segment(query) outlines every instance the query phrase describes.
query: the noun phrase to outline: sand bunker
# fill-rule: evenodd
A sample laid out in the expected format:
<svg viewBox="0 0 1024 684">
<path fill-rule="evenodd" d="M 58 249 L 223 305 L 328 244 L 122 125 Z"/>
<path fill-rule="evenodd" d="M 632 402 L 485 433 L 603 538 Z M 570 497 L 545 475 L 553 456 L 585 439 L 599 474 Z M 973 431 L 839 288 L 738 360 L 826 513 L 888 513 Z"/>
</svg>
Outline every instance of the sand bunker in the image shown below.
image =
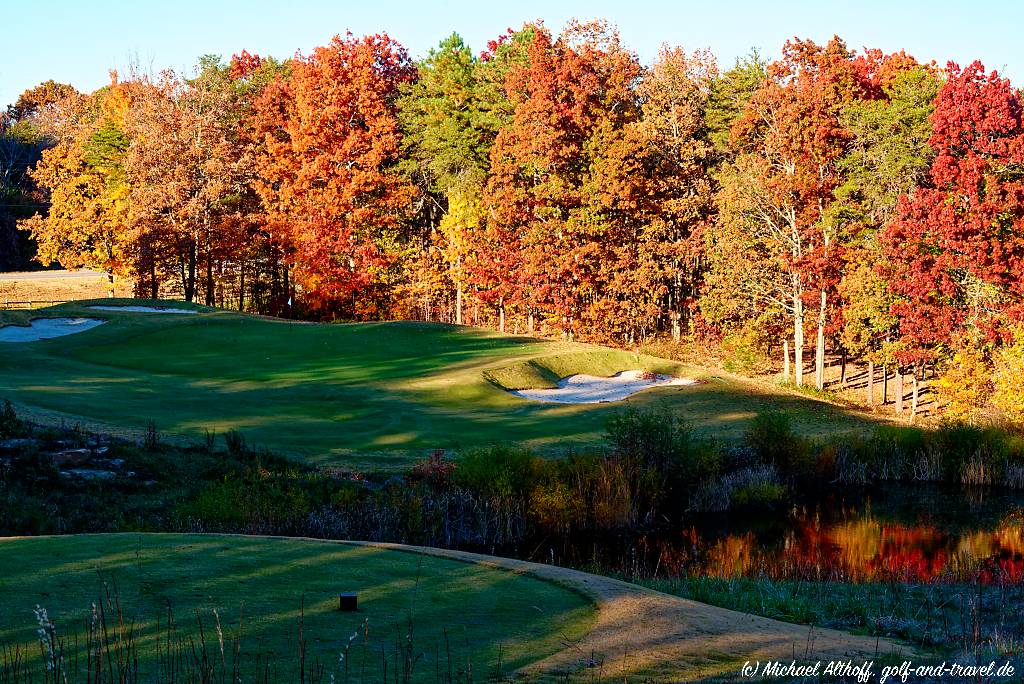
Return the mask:
<svg viewBox="0 0 1024 684">
<path fill-rule="evenodd" d="M 38 318 L 30 321 L 30 326 L 22 326 L 8 325 L 0 328 L 0 342 L 30 342 L 58 337 L 83 332 L 107 322 L 101 319 L 83 318 Z"/>
<path fill-rule="evenodd" d="M 159 313 L 168 314 L 196 314 L 200 312 L 187 309 L 182 309 L 170 307 L 156 307 L 128 305 L 95 305 L 86 307 L 91 309 L 108 311 L 125 312 Z"/>
<path fill-rule="evenodd" d="M 511 391 L 513 395 L 536 401 L 575 404 L 608 402 L 622 400 L 636 393 L 652 387 L 694 385 L 697 380 L 663 375 L 645 376 L 645 372 L 640 370 L 622 371 L 611 378 L 582 374 L 573 375 L 559 380 L 555 389 L 532 389 Z"/>
</svg>

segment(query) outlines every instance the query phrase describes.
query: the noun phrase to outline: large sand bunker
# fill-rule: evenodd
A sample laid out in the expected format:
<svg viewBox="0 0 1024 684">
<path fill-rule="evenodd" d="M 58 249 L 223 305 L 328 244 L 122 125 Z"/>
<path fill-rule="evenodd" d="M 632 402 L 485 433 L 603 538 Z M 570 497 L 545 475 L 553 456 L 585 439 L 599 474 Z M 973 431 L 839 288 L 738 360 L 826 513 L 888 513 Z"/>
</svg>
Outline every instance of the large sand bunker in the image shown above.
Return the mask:
<svg viewBox="0 0 1024 684">
<path fill-rule="evenodd" d="M 653 387 L 668 386 L 680 386 L 697 384 L 696 380 L 688 378 L 679 378 L 667 375 L 651 374 L 640 370 L 622 371 L 612 377 L 604 377 L 582 374 L 572 375 L 558 381 L 556 388 L 515 390 L 510 393 L 517 396 L 536 401 L 575 404 L 608 402 L 622 400 L 636 393 Z"/>
<path fill-rule="evenodd" d="M 120 312 L 162 313 L 163 314 L 196 314 L 200 312 L 194 310 L 165 307 L 139 306 L 135 305 L 93 305 L 86 308 L 97 310 Z"/>
<path fill-rule="evenodd" d="M 58 337 L 83 332 L 107 322 L 101 319 L 85 318 L 37 318 L 30 321 L 29 326 L 21 326 L 9 325 L 0 327 L 0 342 L 29 342 Z"/>
</svg>

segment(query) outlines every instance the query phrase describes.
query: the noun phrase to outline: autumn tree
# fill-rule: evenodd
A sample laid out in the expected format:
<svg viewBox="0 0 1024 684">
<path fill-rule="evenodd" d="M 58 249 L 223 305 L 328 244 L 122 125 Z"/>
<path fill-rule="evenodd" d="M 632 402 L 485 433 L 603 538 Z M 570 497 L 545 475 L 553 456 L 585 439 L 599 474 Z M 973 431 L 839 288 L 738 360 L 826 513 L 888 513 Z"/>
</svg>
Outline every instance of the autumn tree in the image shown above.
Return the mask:
<svg viewBox="0 0 1024 684">
<path fill-rule="evenodd" d="M 719 155 L 724 158 L 731 157 L 736 151 L 733 145 L 732 128 L 741 117 L 750 100 L 768 77 L 768 62 L 755 50 L 748 55 L 737 59 L 731 68 L 723 72 L 711 83 L 705 115 L 709 138 Z"/>
<path fill-rule="evenodd" d="M 991 380 L 993 392 L 992 403 L 1009 423 L 1019 427 L 1024 425 L 1024 328 L 1015 325 L 1010 340 L 999 349 L 996 355 L 994 373 Z"/>
<path fill-rule="evenodd" d="M 129 118 L 133 140 L 126 165 L 131 183 L 132 220 L 144 250 L 153 294 L 157 292 L 157 270 L 179 282 L 186 302 L 198 299 L 202 288 L 202 299 L 208 306 L 215 303 L 215 272 L 237 256 L 244 245 L 236 212 L 237 199 L 244 191 L 246 180 L 240 161 L 238 97 L 229 67 L 215 56 L 201 58 L 195 78 L 183 79 L 168 71 L 136 103 Z"/>
<path fill-rule="evenodd" d="M 107 272 L 113 290 L 114 277 L 131 275 L 134 270 L 133 240 L 128 224 L 128 187 L 124 166 L 129 141 L 125 128 L 125 116 L 130 106 L 131 90 L 114 76 L 112 84 L 84 100 L 64 97 L 47 106 L 52 108 L 48 114 L 60 121 L 58 143 L 45 151 L 30 176 L 44 190 L 49 206 L 45 216 L 38 213 L 20 223 L 21 228 L 29 232 L 37 247 L 37 259 L 45 265 L 56 261 L 66 268 L 91 268 Z"/>
<path fill-rule="evenodd" d="M 467 263 L 472 257 L 470 232 L 478 229 L 482 220 L 480 199 L 488 171 L 490 148 L 507 114 L 495 97 L 498 93 L 488 87 L 496 69 L 509 64 L 512 43 L 495 44 L 486 60 L 476 57 L 456 33 L 443 41 L 418 64 L 418 79 L 405 87 L 399 106 L 404 135 L 404 150 L 411 159 L 411 175 L 420 188 L 421 215 L 426 225 L 421 241 L 419 266 L 413 280 L 427 299 L 454 289 L 453 322 L 463 324 Z"/>
<path fill-rule="evenodd" d="M 835 192 L 836 200 L 831 212 L 834 222 L 845 224 L 850 241 L 845 252 L 846 266 L 837 291 L 843 302 L 843 325 L 840 336 L 844 351 L 866 360 L 868 365 L 867 400 L 874 405 L 875 363 L 887 364 L 894 362 L 892 342 L 896 339 L 896 319 L 891 310 L 894 301 L 883 274 L 879 269 L 883 256 L 877 235 L 894 219 L 900 197 L 912 195 L 925 180 L 934 154 L 928 143 L 932 131 L 930 120 L 934 100 L 941 83 L 934 69 L 904 60 L 902 70 L 881 69 L 887 80 L 879 84 L 881 92 L 877 98 L 855 100 L 844 107 L 840 119 L 851 135 L 848 153 L 840 163 L 845 179 Z"/>
<path fill-rule="evenodd" d="M 285 247 L 308 305 L 316 311 L 359 317 L 385 316 L 393 303 L 395 285 L 400 279 L 406 239 L 402 232 L 416 189 L 394 168 L 401 151 L 401 135 L 396 108 L 401 86 L 415 78 L 415 70 L 404 49 L 385 34 L 358 38 L 349 34 L 292 61 L 289 78 L 279 78 L 264 90 L 254 111 L 254 127 L 263 140 L 258 162 L 258 188 L 267 210 L 268 228 Z"/>
<path fill-rule="evenodd" d="M 76 124 L 82 107 L 86 104 L 87 98 L 71 85 L 48 80 L 22 93 L 14 104 L 7 108 L 7 117 L 10 123 L 20 123 L 30 128 L 38 136 L 50 138 L 55 141 L 64 135 L 68 126 Z"/>
<path fill-rule="evenodd" d="M 677 337 L 694 312 L 703 271 L 703 235 L 713 213 L 713 186 L 710 174 L 714 152 L 706 121 L 706 112 L 717 69 L 714 57 L 707 51 L 690 52 L 665 46 L 650 69 L 642 75 L 636 93 L 640 104 L 637 120 L 628 123 L 608 141 L 605 153 L 593 164 L 585 211 L 602 219 L 609 229 L 607 238 L 611 240 L 611 256 L 602 274 L 603 285 L 590 317 L 592 326 L 607 326 L 610 339 L 631 344 L 660 330 L 672 329 Z"/>
<path fill-rule="evenodd" d="M 950 342 L 949 366 L 936 384 L 936 399 L 945 419 L 976 425 L 982 418 L 993 394 L 992 368 L 984 350 L 968 337 L 962 336 Z"/>
<path fill-rule="evenodd" d="M 733 130 L 736 146 L 742 151 L 723 173 L 720 199 L 725 220 L 734 222 L 732 232 L 748 236 L 748 251 L 737 256 L 735 285 L 749 292 L 752 298 L 784 309 L 791 316 L 796 358 L 796 384 L 802 385 L 806 306 L 816 307 L 816 386 L 823 386 L 825 334 L 834 303 L 830 299 L 840 275 L 842 239 L 826 213 L 843 176 L 839 167 L 850 136 L 838 119 L 843 105 L 862 95 L 865 89 L 851 53 L 837 37 L 824 47 L 808 41 L 792 41 L 785 46 L 783 59 L 769 66 L 769 77 L 752 97 Z"/>
<path fill-rule="evenodd" d="M 1024 177 L 1019 170 L 1024 162 L 1024 138 L 1021 127 L 1021 107 L 1018 94 L 1006 79 L 976 62 L 963 69 L 952 63 L 946 68 L 947 79 L 936 97 L 929 143 L 935 154 L 925 186 L 899 203 L 896 217 L 880 235 L 888 285 L 895 299 L 892 310 L 897 317 L 901 359 L 906 364 L 943 356 L 955 337 L 972 339 L 976 347 L 998 336 L 1000 330 L 1020 319 L 1024 277 Z"/>
</svg>

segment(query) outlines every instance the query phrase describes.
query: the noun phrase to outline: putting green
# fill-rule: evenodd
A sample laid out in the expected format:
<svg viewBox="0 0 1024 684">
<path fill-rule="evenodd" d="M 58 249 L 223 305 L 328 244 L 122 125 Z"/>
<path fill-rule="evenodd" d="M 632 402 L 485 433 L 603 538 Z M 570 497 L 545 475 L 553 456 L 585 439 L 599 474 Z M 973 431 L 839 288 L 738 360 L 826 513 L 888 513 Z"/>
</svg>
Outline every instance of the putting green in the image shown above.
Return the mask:
<svg viewBox="0 0 1024 684">
<path fill-rule="evenodd" d="M 192 317 L 87 309 L 88 301 L 33 312 L 33 316 L 87 316 L 108 319 L 109 323 L 82 333 L 51 340 L 5 345 L 0 356 L 0 395 L 20 404 L 30 416 L 53 416 L 96 426 L 141 429 L 152 420 L 162 433 L 201 439 L 206 431 L 240 430 L 250 442 L 316 462 L 366 468 L 391 468 L 423 456 L 427 449 L 514 442 L 545 449 L 561 449 L 599 441 L 607 416 L 627 404 L 643 407 L 664 406 L 683 415 L 699 432 L 725 438 L 738 436 L 755 413 L 772 407 L 793 411 L 797 425 L 807 432 L 849 430 L 863 425 L 865 419 L 811 398 L 766 392 L 750 384 L 663 360 L 596 346 L 505 336 L 481 329 L 414 322 L 327 325 L 291 323 L 213 310 Z M 553 379 L 575 373 L 606 375 L 637 367 L 708 380 L 700 385 L 650 389 L 619 403 L 579 405 L 544 404 L 512 396 L 505 388 L 550 386 Z M 0 321 L 25 323 L 29 313 L 0 313 Z M 162 304 L 137 300 L 121 300 L 127 304 Z M 90 303 L 111 304 L 119 300 L 94 300 Z"/>
<path fill-rule="evenodd" d="M 241 616 L 240 659 L 249 675 L 256 663 L 272 663 L 282 681 L 297 668 L 300 618 L 308 668 L 317 661 L 344 682 L 338 656 L 353 634 L 358 634 L 348 652 L 351 681 L 382 681 L 382 651 L 393 674 L 396 643 L 409 644 L 421 677 L 433 682 L 436 668 L 446 672 L 450 658 L 457 671 L 472 665 L 483 679 L 501 663 L 507 673 L 563 650 L 563 640 L 575 641 L 588 631 L 596 616 L 596 607 L 584 597 L 557 584 L 529 576 L 475 564 L 393 550 L 302 540 L 229 536 L 128 534 L 0 539 L 0 644 L 26 646 L 31 658 L 38 658 L 36 605 L 42 606 L 70 647 L 76 632 L 81 645 L 93 602 L 104 602 L 110 632 L 116 619 L 108 606 L 120 604 L 125 624 L 133 627 L 142 672 L 152 672 L 157 666 L 169 608 L 181 638 L 199 643 L 201 619 L 210 656 L 221 659 L 215 622 L 219 619 L 229 663 Z M 349 591 L 358 593 L 359 612 L 338 612 L 338 594 Z M 410 642 L 405 639 L 411 625 L 414 633 Z"/>
</svg>

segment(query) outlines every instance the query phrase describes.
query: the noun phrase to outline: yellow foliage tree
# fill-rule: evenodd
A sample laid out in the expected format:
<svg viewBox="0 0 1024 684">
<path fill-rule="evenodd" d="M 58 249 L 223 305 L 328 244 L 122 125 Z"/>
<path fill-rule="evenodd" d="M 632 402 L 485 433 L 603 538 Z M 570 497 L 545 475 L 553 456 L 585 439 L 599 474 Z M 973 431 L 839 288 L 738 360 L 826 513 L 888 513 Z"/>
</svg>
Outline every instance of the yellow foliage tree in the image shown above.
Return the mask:
<svg viewBox="0 0 1024 684">
<path fill-rule="evenodd" d="M 944 416 L 950 420 L 974 424 L 983 416 L 993 393 L 993 384 L 990 366 L 982 350 L 965 340 L 959 345 L 946 371 L 937 383 L 937 397 Z"/>
<path fill-rule="evenodd" d="M 73 121 L 55 146 L 47 150 L 31 174 L 36 183 L 48 192 L 51 207 L 45 217 L 37 214 L 21 223 L 20 227 L 30 232 L 38 247 L 37 259 L 44 264 L 58 262 L 66 268 L 91 268 L 105 271 L 113 284 L 114 276 L 129 275 L 132 265 L 129 255 L 131 240 L 127 227 L 128 189 L 124 174 L 123 159 L 129 143 L 118 114 L 121 95 L 116 83 L 109 88 L 99 91 L 86 106 L 77 107 L 66 117 Z"/>
<path fill-rule="evenodd" d="M 992 403 L 1008 421 L 1017 425 L 1024 425 L 1024 328 L 1015 330 L 1013 343 L 1003 347 L 997 355 L 993 379 L 994 391 L 992 397 Z"/>
</svg>

